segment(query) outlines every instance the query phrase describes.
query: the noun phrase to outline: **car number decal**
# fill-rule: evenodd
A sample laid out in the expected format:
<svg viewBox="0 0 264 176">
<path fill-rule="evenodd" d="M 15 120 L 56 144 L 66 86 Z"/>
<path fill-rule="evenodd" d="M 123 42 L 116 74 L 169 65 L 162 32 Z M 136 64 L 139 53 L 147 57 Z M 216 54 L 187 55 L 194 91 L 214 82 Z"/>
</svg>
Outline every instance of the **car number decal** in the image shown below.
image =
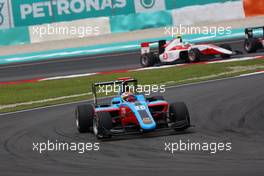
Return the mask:
<svg viewBox="0 0 264 176">
<path fill-rule="evenodd" d="M 135 108 L 137 111 L 144 110 L 147 108 L 143 105 L 137 105 L 139 106 L 135 106 Z"/>
</svg>

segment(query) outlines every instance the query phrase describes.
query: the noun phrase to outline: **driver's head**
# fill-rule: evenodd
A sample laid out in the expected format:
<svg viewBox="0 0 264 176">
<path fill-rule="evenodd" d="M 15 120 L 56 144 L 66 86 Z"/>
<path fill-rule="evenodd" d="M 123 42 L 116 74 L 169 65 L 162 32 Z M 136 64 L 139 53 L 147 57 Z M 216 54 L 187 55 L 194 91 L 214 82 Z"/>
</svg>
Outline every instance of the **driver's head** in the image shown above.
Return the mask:
<svg viewBox="0 0 264 176">
<path fill-rule="evenodd" d="M 131 92 L 124 92 L 124 94 L 123 92 L 121 96 L 123 100 L 126 100 L 127 98 L 128 97 L 134 94 Z"/>
<path fill-rule="evenodd" d="M 133 93 L 131 92 L 124 92 L 124 94 L 123 92 L 121 96 L 124 101 L 132 102 L 136 101 L 136 99 Z"/>
<path fill-rule="evenodd" d="M 181 35 L 177 35 L 176 38 L 181 44 L 183 42 L 182 37 Z"/>
<path fill-rule="evenodd" d="M 135 95 L 131 95 L 127 97 L 126 100 L 128 102 L 135 102 L 136 100 L 136 99 Z"/>
<path fill-rule="evenodd" d="M 125 92 L 130 92 L 130 88 L 128 84 L 126 84 L 125 87 Z"/>
</svg>

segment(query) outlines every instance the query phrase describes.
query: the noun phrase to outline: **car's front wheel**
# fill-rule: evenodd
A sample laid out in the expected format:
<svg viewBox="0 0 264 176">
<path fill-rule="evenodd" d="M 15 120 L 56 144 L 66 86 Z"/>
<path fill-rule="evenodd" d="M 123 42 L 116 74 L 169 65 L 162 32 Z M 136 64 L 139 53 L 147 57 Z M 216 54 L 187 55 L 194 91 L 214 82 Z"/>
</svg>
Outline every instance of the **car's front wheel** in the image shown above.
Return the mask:
<svg viewBox="0 0 264 176">
<path fill-rule="evenodd" d="M 195 62 L 199 62 L 201 58 L 201 54 L 202 55 L 199 49 L 195 48 L 191 49 L 188 53 L 188 62 L 192 63 Z"/>
<path fill-rule="evenodd" d="M 111 138 L 111 134 L 110 131 L 112 128 L 112 119 L 110 114 L 108 113 L 110 112 L 97 112 L 96 118 L 93 119 L 93 131 L 95 135 L 98 139 Z"/>
<path fill-rule="evenodd" d="M 140 63 L 142 67 L 149 67 L 154 66 L 157 62 L 158 64 L 158 61 L 157 56 L 153 53 L 147 53 L 142 55 L 141 54 Z"/>
<path fill-rule="evenodd" d="M 190 127 L 190 118 L 188 109 L 185 103 L 183 102 L 174 102 L 176 103 L 171 103 L 169 109 L 169 115 L 170 121 L 174 123 L 173 128 L 177 131 L 181 131 L 186 129 Z"/>
<path fill-rule="evenodd" d="M 90 128 L 91 128 L 93 124 L 94 112 L 94 106 L 92 105 L 81 105 L 77 107 L 75 111 L 75 120 L 77 128 L 80 133 L 83 133 L 90 132 Z"/>
<path fill-rule="evenodd" d="M 257 51 L 259 48 L 259 44 L 260 46 L 258 39 L 250 38 L 248 39 L 246 39 L 244 43 L 244 48 L 247 53 L 253 53 Z"/>
</svg>

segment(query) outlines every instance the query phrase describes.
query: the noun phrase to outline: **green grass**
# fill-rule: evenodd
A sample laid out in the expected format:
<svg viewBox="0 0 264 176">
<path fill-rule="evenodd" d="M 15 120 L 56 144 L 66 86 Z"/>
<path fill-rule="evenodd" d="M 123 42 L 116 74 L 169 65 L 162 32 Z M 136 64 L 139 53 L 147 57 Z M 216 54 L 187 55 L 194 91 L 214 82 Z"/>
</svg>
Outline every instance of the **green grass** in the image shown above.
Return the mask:
<svg viewBox="0 0 264 176">
<path fill-rule="evenodd" d="M 67 79 L 46 81 L 35 83 L 29 83 L 17 85 L 0 85 L 0 106 L 18 103 L 34 101 L 65 96 L 66 96 L 91 92 L 91 84 L 96 82 L 116 80 L 116 78 L 129 76 L 138 79 L 139 84 L 164 84 L 170 82 L 170 85 L 173 85 L 200 81 L 219 78 L 228 77 L 250 72 L 264 68 L 264 60 L 252 60 L 246 61 L 211 64 L 205 65 L 201 64 L 193 65 L 186 67 L 175 67 L 153 70 L 123 73 L 104 75 L 98 75 L 86 77 Z M 81 96 L 81 97 L 66 99 L 62 100 L 17 107 L 16 108 L 2 109 L 0 112 L 7 112 L 19 110 L 63 103 L 88 99 L 92 96 Z M 231 67 L 239 67 L 237 66 L 248 68 L 235 71 Z"/>
</svg>

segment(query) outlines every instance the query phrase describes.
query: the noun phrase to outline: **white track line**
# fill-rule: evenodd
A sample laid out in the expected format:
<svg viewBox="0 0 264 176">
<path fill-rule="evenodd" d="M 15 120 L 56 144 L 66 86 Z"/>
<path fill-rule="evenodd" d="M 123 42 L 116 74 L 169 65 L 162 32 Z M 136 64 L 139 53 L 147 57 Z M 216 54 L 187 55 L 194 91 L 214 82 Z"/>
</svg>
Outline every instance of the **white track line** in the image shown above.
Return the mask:
<svg viewBox="0 0 264 176">
<path fill-rule="evenodd" d="M 66 99 L 79 97 L 83 96 L 92 95 L 92 94 L 90 91 L 89 93 L 77 94 L 75 95 L 65 96 L 54 98 L 47 99 L 34 101 L 19 103 L 7 105 L 0 105 L 0 111 L 1 109 L 14 108 L 19 106 L 23 106 L 36 104 L 49 102 L 53 101 L 57 101 Z"/>
<path fill-rule="evenodd" d="M 264 57 L 262 56 L 256 56 L 252 57 L 238 58 L 226 60 L 220 60 L 208 62 L 196 63 L 194 64 L 210 64 L 223 63 L 234 62 L 250 60 L 258 59 Z M 159 66 L 144 68 L 133 69 L 129 70 L 124 70 L 127 72 L 146 71 L 144 70 L 154 70 L 168 68 L 177 67 L 186 66 L 195 65 L 193 64 L 178 64 L 174 65 L 167 65 Z M 87 76 L 98 75 L 103 74 L 99 72 L 96 73 L 91 73 L 81 74 L 71 75 L 61 76 L 46 78 L 38 80 L 40 81 L 44 81 L 51 80 L 62 79 L 75 78 Z M 113 73 L 116 71 L 112 71 Z"/>
<path fill-rule="evenodd" d="M 80 74 L 65 76 L 60 76 L 48 78 L 41 79 L 38 81 L 45 81 L 56 80 L 63 79 L 76 78 L 88 76 L 96 75 L 98 73 L 89 73 L 85 74 Z"/>
<path fill-rule="evenodd" d="M 29 63 L 13 63 L 13 65 L 1 66 L 0 65 L 0 69 L 13 68 L 21 67 L 26 66 L 32 66 L 46 64 L 60 63 L 69 62 L 74 62 L 82 60 L 92 59 L 99 58 L 99 59 L 104 58 L 119 56 L 135 54 L 135 53 L 139 53 L 137 52 L 129 52 L 125 53 L 111 54 L 102 55 L 90 56 L 79 56 L 82 58 L 66 59 L 62 59 L 54 60 L 44 61 Z"/>
<path fill-rule="evenodd" d="M 184 87 L 189 86 L 199 85 L 202 84 L 213 83 L 215 82 L 228 80 L 240 78 L 245 77 L 255 76 L 260 74 L 264 74 L 264 71 L 260 71 L 256 72 L 248 74 L 243 74 L 238 76 L 223 78 L 212 80 L 205 81 L 193 83 L 183 84 L 182 85 L 170 86 L 166 87 L 166 89 L 171 89 Z M 47 106 L 43 107 L 35 108 L 24 110 L 14 112 L 6 113 L 0 113 L 0 116 L 10 115 L 15 114 L 27 112 L 38 110 L 41 110 L 55 107 L 59 107 L 63 106 L 77 104 L 91 101 L 94 99 L 90 99 L 86 100 L 78 101 L 75 102 L 65 103 L 54 105 Z M 97 98 L 100 99 L 104 99 L 109 98 L 114 96 L 108 96 L 110 97 Z"/>
<path fill-rule="evenodd" d="M 253 76 L 254 75 L 263 74 L 264 72 L 264 71 L 260 71 L 256 72 L 247 74 L 243 74 L 238 77 L 240 77 Z"/>
</svg>

